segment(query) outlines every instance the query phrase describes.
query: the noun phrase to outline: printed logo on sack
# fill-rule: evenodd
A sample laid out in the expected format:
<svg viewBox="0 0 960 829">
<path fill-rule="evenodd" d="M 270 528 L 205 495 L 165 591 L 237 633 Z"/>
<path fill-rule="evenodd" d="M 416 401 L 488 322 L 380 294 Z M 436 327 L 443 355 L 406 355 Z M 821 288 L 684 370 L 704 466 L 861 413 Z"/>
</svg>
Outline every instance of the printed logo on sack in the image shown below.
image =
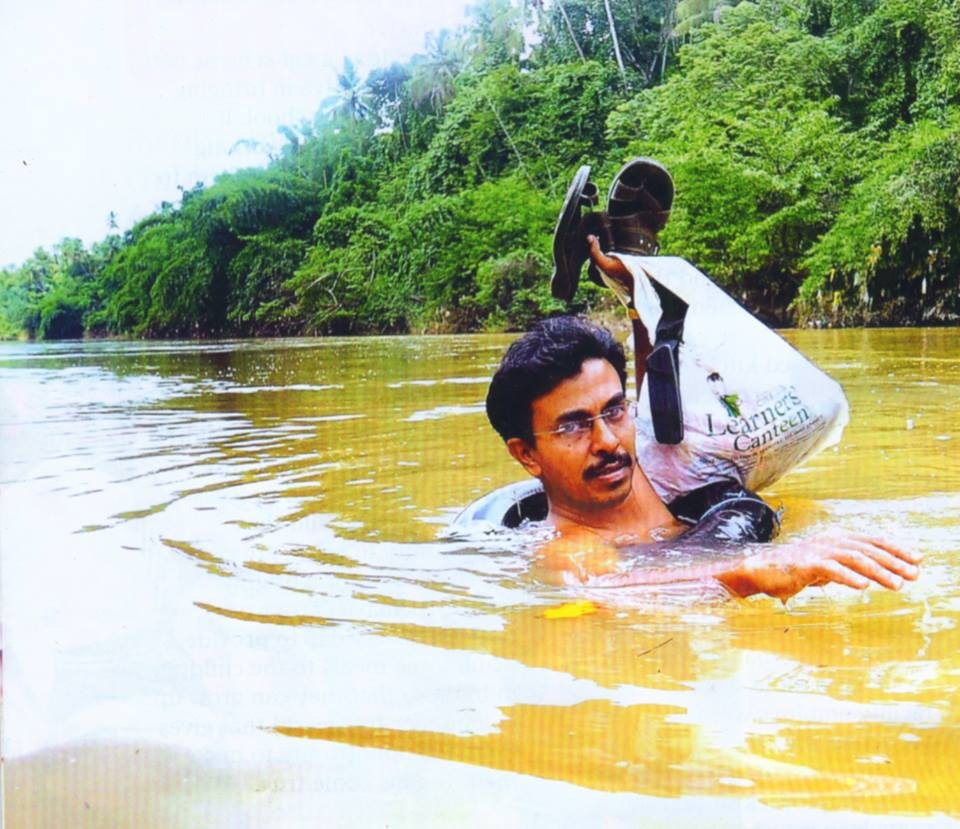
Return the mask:
<svg viewBox="0 0 960 829">
<path fill-rule="evenodd" d="M 709 384 L 730 417 L 738 417 L 741 415 L 739 402 L 739 395 L 726 393 L 722 376 L 716 372 L 712 372 L 707 378 Z"/>
<path fill-rule="evenodd" d="M 779 398 L 751 415 L 741 415 L 738 395 L 718 394 L 720 401 L 731 418 L 726 422 L 715 422 L 711 413 L 706 414 L 709 437 L 734 436 L 733 449 L 741 452 L 759 449 L 773 442 L 779 441 L 811 420 L 811 415 L 792 386 Z M 707 379 L 713 382 L 714 374 Z M 722 378 L 716 377 L 722 384 Z"/>
</svg>

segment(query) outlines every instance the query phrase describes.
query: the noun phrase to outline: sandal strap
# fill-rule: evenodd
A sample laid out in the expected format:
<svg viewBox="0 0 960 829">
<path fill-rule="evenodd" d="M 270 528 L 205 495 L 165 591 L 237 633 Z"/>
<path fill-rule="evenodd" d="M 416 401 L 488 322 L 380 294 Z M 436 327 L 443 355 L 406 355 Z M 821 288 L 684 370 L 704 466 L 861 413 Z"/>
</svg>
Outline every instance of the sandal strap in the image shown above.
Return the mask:
<svg viewBox="0 0 960 829">
<path fill-rule="evenodd" d="M 636 209 L 658 211 L 663 210 L 663 205 L 647 188 L 645 183 L 636 187 L 630 186 L 619 180 L 614 187 L 610 195 L 608 208 L 616 206 L 628 210 L 632 208 L 634 213 Z"/>
<path fill-rule="evenodd" d="M 656 231 L 650 226 L 651 213 L 636 213 L 628 216 L 606 216 L 606 223 L 609 227 L 609 232 L 613 242 L 612 249 L 620 252 L 647 255 L 656 255 L 659 250 Z M 658 218 L 663 214 L 651 214 Z"/>
</svg>

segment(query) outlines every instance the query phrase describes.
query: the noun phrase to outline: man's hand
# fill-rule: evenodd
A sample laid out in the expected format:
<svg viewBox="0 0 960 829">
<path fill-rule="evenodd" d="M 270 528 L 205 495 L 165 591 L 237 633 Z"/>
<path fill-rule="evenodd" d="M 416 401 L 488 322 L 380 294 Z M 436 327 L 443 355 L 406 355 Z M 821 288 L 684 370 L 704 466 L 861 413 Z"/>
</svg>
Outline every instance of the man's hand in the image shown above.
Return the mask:
<svg viewBox="0 0 960 829">
<path fill-rule="evenodd" d="M 745 597 L 759 593 L 765 593 L 785 601 L 805 587 L 833 582 L 861 590 L 875 583 L 892 590 L 900 589 L 904 580 L 916 580 L 919 571 L 917 565 L 923 560 L 921 555 L 908 552 L 884 540 L 859 534 L 824 535 L 769 549 L 745 559 L 733 569 L 715 574 L 715 578 L 738 596 Z"/>
<path fill-rule="evenodd" d="M 587 241 L 592 263 L 609 277 L 625 286 L 632 296 L 633 284 L 633 276 L 619 258 L 608 256 L 601 250 L 599 238 L 594 235 L 587 235 Z"/>
</svg>

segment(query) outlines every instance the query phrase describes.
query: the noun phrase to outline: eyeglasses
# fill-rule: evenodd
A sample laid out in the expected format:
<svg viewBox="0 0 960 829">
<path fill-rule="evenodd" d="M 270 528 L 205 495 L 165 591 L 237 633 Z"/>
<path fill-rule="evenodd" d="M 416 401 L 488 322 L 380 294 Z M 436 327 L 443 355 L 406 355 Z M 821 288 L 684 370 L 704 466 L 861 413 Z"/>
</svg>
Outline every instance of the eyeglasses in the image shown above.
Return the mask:
<svg viewBox="0 0 960 829">
<path fill-rule="evenodd" d="M 533 432 L 534 435 L 555 435 L 562 440 L 569 443 L 577 442 L 592 433 L 594 421 L 602 420 L 609 426 L 613 427 L 622 425 L 628 417 L 632 420 L 637 415 L 637 406 L 636 402 L 624 400 L 616 404 L 609 406 L 596 416 L 579 418 L 563 422 L 557 429 Z"/>
</svg>

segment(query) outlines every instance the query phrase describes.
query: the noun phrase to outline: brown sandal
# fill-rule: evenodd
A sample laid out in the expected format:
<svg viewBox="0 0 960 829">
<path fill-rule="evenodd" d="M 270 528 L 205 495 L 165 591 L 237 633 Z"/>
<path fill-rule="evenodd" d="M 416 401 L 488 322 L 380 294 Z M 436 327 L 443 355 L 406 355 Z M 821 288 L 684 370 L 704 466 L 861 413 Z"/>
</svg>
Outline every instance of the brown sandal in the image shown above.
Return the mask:
<svg viewBox="0 0 960 829">
<path fill-rule="evenodd" d="M 608 194 L 607 213 L 610 230 L 613 240 L 613 249 L 619 252 L 654 256 L 659 250 L 658 235 L 669 219 L 674 195 L 674 186 L 672 178 L 664 166 L 653 159 L 640 157 L 627 162 L 614 177 Z"/>
<path fill-rule="evenodd" d="M 555 228 L 553 242 L 554 271 L 551 277 L 551 291 L 554 297 L 569 302 L 576 292 L 583 265 L 589 257 L 589 248 L 586 241 L 588 235 L 593 234 L 608 238 L 603 226 L 604 215 L 598 212 L 582 213 L 582 208 L 595 206 L 599 198 L 596 185 L 589 180 L 590 166 L 584 165 L 579 168 L 568 190 Z"/>
</svg>

